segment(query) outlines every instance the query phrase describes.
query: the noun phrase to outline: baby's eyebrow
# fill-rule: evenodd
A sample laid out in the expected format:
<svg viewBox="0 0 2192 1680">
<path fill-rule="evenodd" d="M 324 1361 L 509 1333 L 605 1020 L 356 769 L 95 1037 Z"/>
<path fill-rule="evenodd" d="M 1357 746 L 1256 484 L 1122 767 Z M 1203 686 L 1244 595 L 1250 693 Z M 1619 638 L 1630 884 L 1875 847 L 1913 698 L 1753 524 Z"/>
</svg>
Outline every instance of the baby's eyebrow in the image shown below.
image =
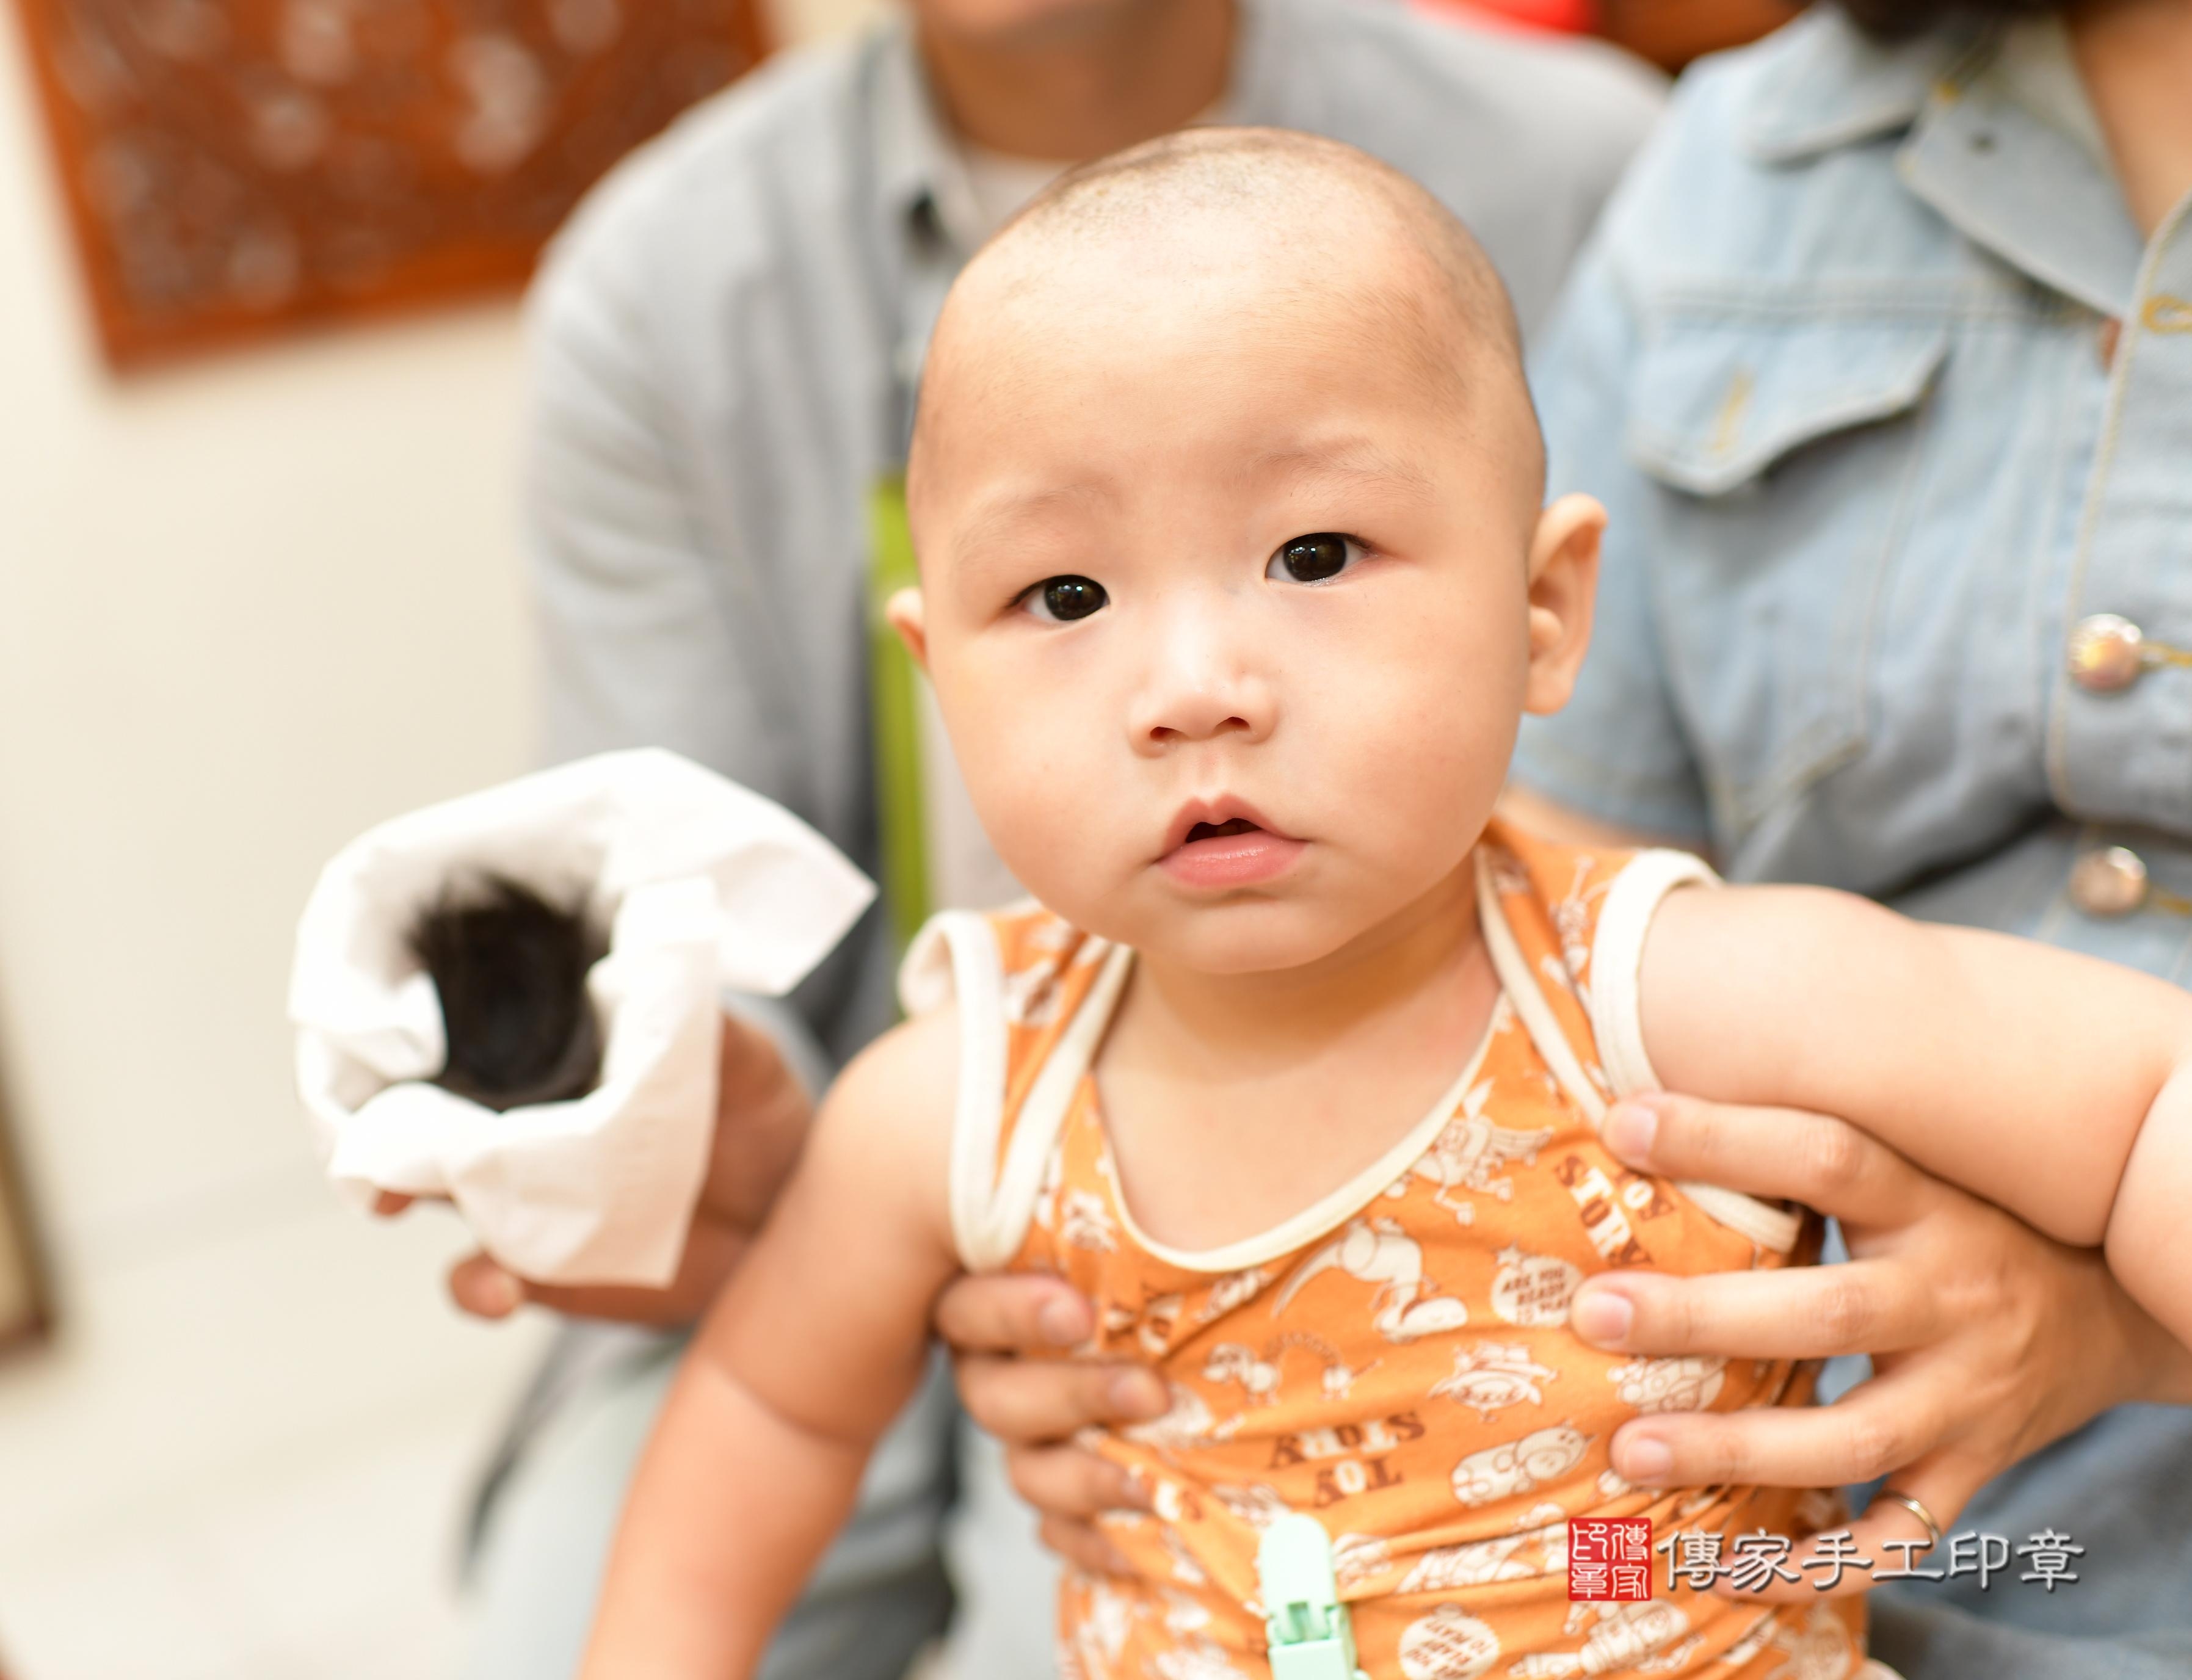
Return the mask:
<svg viewBox="0 0 2192 1680">
<path fill-rule="evenodd" d="M 956 562 L 962 567 L 979 568 L 986 563 L 1018 560 L 1029 537 L 1055 527 L 1054 515 L 1061 508 L 1091 505 L 1112 499 L 1107 487 L 1087 481 L 998 492 L 984 497 L 958 532 L 951 545 Z"/>
<path fill-rule="evenodd" d="M 1433 488 L 1431 479 L 1420 464 L 1367 439 L 1350 439 L 1332 443 L 1299 443 L 1274 446 L 1243 458 L 1237 477 L 1250 484 L 1264 484 L 1275 480 L 1344 480 L 1403 487 L 1428 495 Z"/>
</svg>

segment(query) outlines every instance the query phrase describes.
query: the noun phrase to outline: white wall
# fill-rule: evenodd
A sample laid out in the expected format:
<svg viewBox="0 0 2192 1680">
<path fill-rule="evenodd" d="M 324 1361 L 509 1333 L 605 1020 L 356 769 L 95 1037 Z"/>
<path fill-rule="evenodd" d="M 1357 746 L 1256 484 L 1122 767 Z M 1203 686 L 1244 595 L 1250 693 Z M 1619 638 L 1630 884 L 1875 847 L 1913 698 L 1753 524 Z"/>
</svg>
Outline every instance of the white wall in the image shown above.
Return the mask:
<svg viewBox="0 0 2192 1680">
<path fill-rule="evenodd" d="M 16 1680 L 243 1680 L 437 1671 L 447 1665 L 448 1567 L 465 1478 L 548 1327 L 478 1327 L 443 1304 L 441 1271 L 467 1244 L 443 1215 L 376 1225 L 333 1204 L 291 1092 L 283 998 L 293 921 L 319 863 L 368 822 L 526 768 L 535 703 L 514 522 L 519 341 L 513 305 L 476 306 L 113 380 L 98 362 L 14 19 L 0 19 L 0 1075 L 60 1286 L 60 1332 L 51 1347 L 0 1365 L 0 1662 Z M 805 39 L 848 26 L 873 0 L 782 0 L 784 33 Z"/>
<path fill-rule="evenodd" d="M 518 343 L 514 309 L 495 304 L 234 356 L 117 383 L 97 361 L 13 19 L 0 20 L 0 1073 L 60 1288 L 61 1330 L 51 1348 L 0 1366 L 0 1657 L 21 1680 L 420 1673 L 442 1663 L 447 1628 L 396 1626 L 445 1587 L 464 1478 L 545 1328 L 482 1329 L 443 1305 L 439 1275 L 462 1236 L 433 1215 L 380 1227 L 336 1207 L 318 1176 L 290 1086 L 282 997 L 294 919 L 318 863 L 370 820 L 516 772 L 529 761 L 534 696 L 513 519 Z M 802 33 L 843 15 L 808 0 Z"/>
<path fill-rule="evenodd" d="M 368 818 L 516 770 L 527 758 L 530 688 L 511 521 L 516 338 L 511 310 L 499 307 L 224 360 L 117 384 L 95 365 L 22 100 L 12 96 L 0 115 L 0 986 L 7 989 L 6 1059 L 66 1260 L 145 1239 L 145 1222 L 187 1193 L 209 1196 L 300 1136 L 287 1101 L 279 988 L 289 925 L 318 859 Z"/>
<path fill-rule="evenodd" d="M 528 761 L 532 694 L 511 515 L 517 342 L 513 310 L 501 305 L 113 382 L 96 361 L 13 18 L 0 25 L 0 1072 L 59 1282 L 62 1328 L 53 1348 L 0 1367 L 0 1647 L 29 1679 L 280 1666 L 294 1580 L 334 1562 L 252 1541 L 286 1482 L 461 1409 L 431 1509 L 420 1569 L 440 1575 L 465 1459 L 484 1438 L 539 1330 L 498 1334 L 461 1323 L 442 1302 L 438 1273 L 460 1237 L 443 1220 L 382 1230 L 330 1204 L 289 1089 L 282 1002 L 290 927 L 318 862 L 370 819 L 515 772 Z M 105 1590 L 77 1592 L 93 1558 Z"/>
</svg>

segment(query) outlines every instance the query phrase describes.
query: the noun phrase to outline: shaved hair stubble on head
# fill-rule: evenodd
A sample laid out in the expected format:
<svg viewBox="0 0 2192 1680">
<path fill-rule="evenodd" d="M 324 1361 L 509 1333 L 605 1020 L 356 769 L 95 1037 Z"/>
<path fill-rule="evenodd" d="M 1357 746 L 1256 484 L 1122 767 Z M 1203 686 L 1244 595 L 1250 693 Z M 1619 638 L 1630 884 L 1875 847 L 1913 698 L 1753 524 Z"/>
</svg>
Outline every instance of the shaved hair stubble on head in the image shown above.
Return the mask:
<svg viewBox="0 0 2192 1680">
<path fill-rule="evenodd" d="M 916 497 L 923 440 L 960 401 L 975 401 L 1000 370 L 987 362 L 991 342 L 1014 328 L 1085 322 L 1110 280 L 1124 289 L 1155 280 L 1190 310 L 1202 286 L 1252 279 L 1272 331 L 1344 335 L 1469 418 L 1470 432 L 1492 449 L 1507 450 L 1532 518 L 1543 498 L 1543 441 L 1524 374 L 1521 333 L 1504 284 L 1477 241 L 1458 218 L 1410 177 L 1352 146 L 1284 128 L 1200 128 L 1164 136 L 1068 172 L 1006 224 L 962 271 L 939 317 L 923 379 L 912 448 Z M 1140 354 L 1133 319 L 1111 318 L 1118 355 Z"/>
</svg>

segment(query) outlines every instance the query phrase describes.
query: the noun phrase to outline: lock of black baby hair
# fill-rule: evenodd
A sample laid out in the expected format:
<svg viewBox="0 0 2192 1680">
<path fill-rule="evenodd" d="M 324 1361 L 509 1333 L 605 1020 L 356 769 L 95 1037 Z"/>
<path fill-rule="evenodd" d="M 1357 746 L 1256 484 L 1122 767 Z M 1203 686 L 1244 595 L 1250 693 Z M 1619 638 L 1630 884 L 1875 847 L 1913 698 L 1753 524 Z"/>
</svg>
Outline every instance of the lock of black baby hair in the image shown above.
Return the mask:
<svg viewBox="0 0 2192 1680">
<path fill-rule="evenodd" d="M 450 886 L 414 921 L 407 943 L 434 983 L 440 999 L 448 1047 L 447 1064 L 433 1082 L 458 1095 L 498 1111 L 580 1097 L 599 1082 L 603 1039 L 602 1028 L 586 988 L 587 972 L 606 951 L 607 942 L 589 921 L 582 896 L 562 903 L 505 874 L 491 874 Z"/>
</svg>

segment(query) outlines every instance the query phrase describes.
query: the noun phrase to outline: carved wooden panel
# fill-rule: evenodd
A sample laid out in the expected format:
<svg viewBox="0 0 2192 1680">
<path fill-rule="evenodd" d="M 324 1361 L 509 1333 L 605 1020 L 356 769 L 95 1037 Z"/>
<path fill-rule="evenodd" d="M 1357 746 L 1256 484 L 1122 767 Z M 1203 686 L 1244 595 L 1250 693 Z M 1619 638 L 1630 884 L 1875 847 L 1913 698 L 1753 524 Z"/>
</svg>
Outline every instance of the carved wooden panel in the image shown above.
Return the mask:
<svg viewBox="0 0 2192 1680">
<path fill-rule="evenodd" d="M 578 196 L 615 160 L 688 105 L 742 74 L 764 50 L 756 0 L 20 0 L 102 339 L 115 364 L 517 282 Z"/>
</svg>

